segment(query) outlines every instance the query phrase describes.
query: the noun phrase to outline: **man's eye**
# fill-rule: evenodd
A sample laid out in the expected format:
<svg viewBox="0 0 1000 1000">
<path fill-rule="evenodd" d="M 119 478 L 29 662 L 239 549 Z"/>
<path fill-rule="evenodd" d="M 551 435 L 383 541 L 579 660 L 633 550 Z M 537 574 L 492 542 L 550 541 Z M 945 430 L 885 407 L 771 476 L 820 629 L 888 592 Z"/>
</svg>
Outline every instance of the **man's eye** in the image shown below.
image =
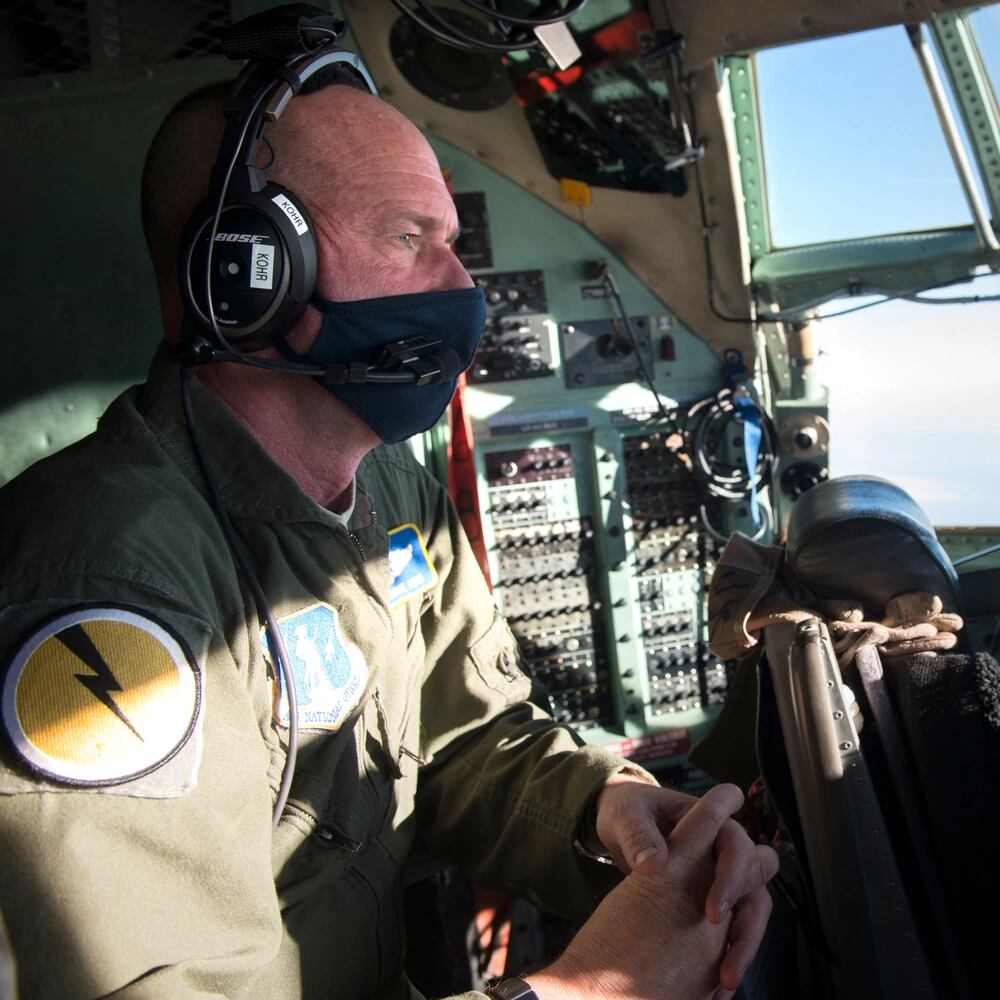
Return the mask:
<svg viewBox="0 0 1000 1000">
<path fill-rule="evenodd" d="M 410 247 L 414 247 L 418 238 L 417 234 L 408 233 L 397 234 L 396 238 L 403 246 Z"/>
</svg>

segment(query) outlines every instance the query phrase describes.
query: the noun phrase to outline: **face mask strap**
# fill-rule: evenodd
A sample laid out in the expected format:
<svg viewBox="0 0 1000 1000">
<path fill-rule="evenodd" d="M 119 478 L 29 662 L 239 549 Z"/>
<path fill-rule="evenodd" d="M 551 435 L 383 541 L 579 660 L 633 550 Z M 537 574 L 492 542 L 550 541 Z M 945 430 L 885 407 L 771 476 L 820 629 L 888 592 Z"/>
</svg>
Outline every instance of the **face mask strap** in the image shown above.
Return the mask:
<svg viewBox="0 0 1000 1000">
<path fill-rule="evenodd" d="M 309 363 L 308 356 L 295 351 L 287 341 L 286 337 L 283 337 L 274 342 L 273 346 L 277 349 L 284 359 L 292 362 L 303 363 Z"/>
</svg>

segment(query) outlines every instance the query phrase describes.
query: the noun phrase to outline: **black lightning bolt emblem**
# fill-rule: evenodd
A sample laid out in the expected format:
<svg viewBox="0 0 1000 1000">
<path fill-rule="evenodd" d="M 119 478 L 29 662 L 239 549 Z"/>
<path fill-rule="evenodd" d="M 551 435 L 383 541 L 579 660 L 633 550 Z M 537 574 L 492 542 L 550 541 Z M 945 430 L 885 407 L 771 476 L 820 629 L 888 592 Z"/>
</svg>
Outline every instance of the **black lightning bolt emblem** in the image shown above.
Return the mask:
<svg viewBox="0 0 1000 1000">
<path fill-rule="evenodd" d="M 83 685 L 125 725 L 140 741 L 144 740 L 112 697 L 111 692 L 119 692 L 123 690 L 107 663 L 81 625 L 77 624 L 60 631 L 56 636 L 72 653 L 92 670 L 93 674 L 74 674 L 75 678 Z"/>
</svg>

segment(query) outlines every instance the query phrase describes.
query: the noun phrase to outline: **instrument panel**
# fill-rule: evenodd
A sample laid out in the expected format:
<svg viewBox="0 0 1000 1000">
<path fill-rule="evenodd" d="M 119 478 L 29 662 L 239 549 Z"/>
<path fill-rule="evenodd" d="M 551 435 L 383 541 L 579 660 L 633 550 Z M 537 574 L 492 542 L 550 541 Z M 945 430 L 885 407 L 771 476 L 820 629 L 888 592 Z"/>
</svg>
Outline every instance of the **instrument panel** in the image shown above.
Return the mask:
<svg viewBox="0 0 1000 1000">
<path fill-rule="evenodd" d="M 687 751 L 710 727 L 727 693 L 733 667 L 710 654 L 707 645 L 706 593 L 726 533 L 736 527 L 754 535 L 747 505 L 709 497 L 695 478 L 680 429 L 692 404 L 717 392 L 725 382 L 721 360 L 585 226 L 539 202 L 526 191 L 446 144 L 434 142 L 455 189 L 462 230 L 457 250 L 486 297 L 488 318 L 477 356 L 468 372 L 463 405 L 470 418 L 479 517 L 495 599 L 520 644 L 527 670 L 547 695 L 554 717 L 574 728 L 582 740 L 608 746 L 675 783 L 697 790 L 704 778 L 687 765 Z M 611 270 L 620 302 L 594 276 Z"/>
<path fill-rule="evenodd" d="M 527 670 L 546 693 L 554 716 L 574 728 L 582 740 L 607 746 L 653 770 L 662 778 L 696 791 L 705 779 L 687 763 L 687 751 L 711 726 L 726 696 L 733 667 L 710 654 L 707 644 L 706 593 L 727 532 L 758 533 L 747 503 L 721 500 L 706 493 L 685 450 L 684 424 L 691 406 L 721 390 L 726 378 L 724 363 L 607 245 L 588 232 L 585 214 L 560 213 L 480 161 L 438 139 L 431 139 L 454 190 L 462 230 L 456 250 L 486 298 L 488 317 L 478 352 L 468 373 L 462 404 L 471 424 L 478 522 L 495 597 L 520 644 Z"/>
</svg>

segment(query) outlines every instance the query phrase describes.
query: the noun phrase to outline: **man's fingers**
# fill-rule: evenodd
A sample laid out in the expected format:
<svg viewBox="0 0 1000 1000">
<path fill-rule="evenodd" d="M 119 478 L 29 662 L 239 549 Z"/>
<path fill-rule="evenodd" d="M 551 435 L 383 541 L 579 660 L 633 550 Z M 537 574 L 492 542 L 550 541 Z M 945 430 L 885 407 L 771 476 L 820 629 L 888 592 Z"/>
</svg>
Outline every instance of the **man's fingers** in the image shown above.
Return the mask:
<svg viewBox="0 0 1000 1000">
<path fill-rule="evenodd" d="M 765 885 L 778 871 L 779 863 L 777 855 L 770 847 L 754 845 L 742 827 L 734 821 L 730 820 L 723 824 L 716 842 L 716 854 L 715 877 L 706 900 L 706 916 L 714 923 L 719 923 L 741 897 Z"/>
<path fill-rule="evenodd" d="M 715 876 L 706 900 L 706 916 L 714 923 L 719 923 L 744 891 L 755 861 L 754 845 L 742 828 L 734 820 L 728 820 L 722 825 L 715 843 L 716 852 Z"/>
<path fill-rule="evenodd" d="M 750 878 L 745 888 L 746 892 L 765 887 L 770 880 L 779 872 L 780 862 L 777 852 L 771 847 L 764 845 L 756 845 L 755 849 L 757 865 L 751 870 Z"/>
<path fill-rule="evenodd" d="M 687 794 L 634 779 L 617 781 L 613 775 L 597 799 L 597 834 L 621 870 L 627 874 L 634 871 L 647 876 L 657 874 L 666 866 L 668 854 L 665 835 L 697 800 Z"/>
<path fill-rule="evenodd" d="M 772 901 L 767 889 L 762 887 L 742 898 L 737 906 L 730 930 L 730 946 L 723 960 L 720 970 L 720 981 L 723 988 L 730 990 L 736 989 L 747 967 L 753 959 L 761 943 L 772 907 Z"/>
<path fill-rule="evenodd" d="M 665 793 L 658 796 L 656 801 L 657 821 L 661 830 L 672 830 L 683 816 L 690 810 L 697 800 L 694 796 L 683 793 L 679 793 L 672 789 L 662 788 L 660 792 Z"/>
<path fill-rule="evenodd" d="M 743 804 L 743 795 L 739 788 L 730 784 L 721 784 L 710 789 L 681 817 L 670 836 L 671 851 L 682 853 L 685 857 L 700 858 L 710 851 L 723 825 Z"/>
<path fill-rule="evenodd" d="M 616 822 L 618 837 L 618 848 L 629 870 L 645 875 L 651 875 L 661 870 L 666 863 L 667 853 L 666 843 L 657 825 L 655 813 L 647 807 L 648 800 L 636 799 L 627 799 L 620 802 Z"/>
</svg>

